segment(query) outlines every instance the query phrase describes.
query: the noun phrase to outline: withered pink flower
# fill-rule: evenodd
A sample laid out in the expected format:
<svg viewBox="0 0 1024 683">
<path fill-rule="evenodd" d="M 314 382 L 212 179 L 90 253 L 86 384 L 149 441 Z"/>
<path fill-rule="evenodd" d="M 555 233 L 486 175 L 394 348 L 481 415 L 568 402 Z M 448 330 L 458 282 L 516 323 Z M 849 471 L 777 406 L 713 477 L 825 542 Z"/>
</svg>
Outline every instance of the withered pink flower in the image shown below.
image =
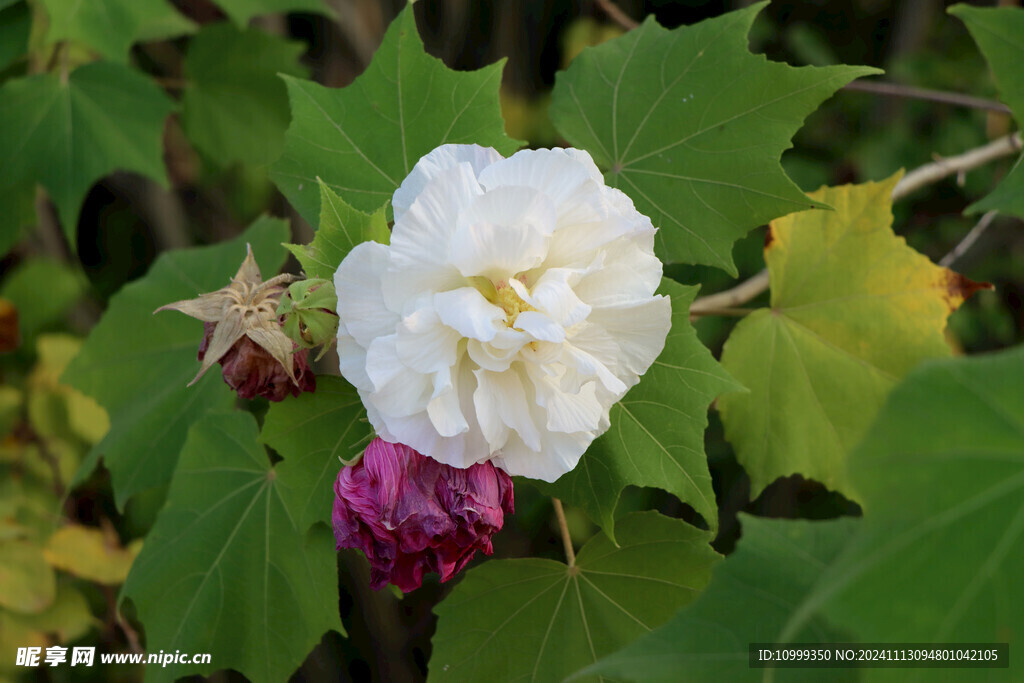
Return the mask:
<svg viewBox="0 0 1024 683">
<path fill-rule="evenodd" d="M 264 281 L 254 258 L 251 247 L 247 245 L 247 255 L 230 284 L 214 292 L 202 294 L 194 299 L 178 301 L 161 307 L 154 311 L 176 310 L 204 322 L 204 336 L 199 351 L 200 369 L 190 385 L 199 380 L 208 369 L 218 362 L 223 366 L 223 378 L 242 398 L 252 398 L 259 395 L 274 401 L 281 401 L 290 393 L 297 396 L 301 391 L 315 391 L 315 377 L 308 367 L 305 350 L 296 352 L 297 346 L 284 332 L 276 311 L 286 285 L 296 277 L 285 273 Z"/>
<path fill-rule="evenodd" d="M 391 582 L 405 593 L 418 588 L 425 572 L 437 572 L 444 582 L 451 578 L 467 564 L 479 549 L 489 556 L 492 552 L 491 537 L 503 527 L 504 515 L 514 512 L 512 479 L 487 461 L 462 470 L 440 463 L 402 444 L 393 444 L 376 437 L 366 449 L 360 461 L 341 470 L 336 481 L 332 521 L 338 548 L 358 548 L 364 552 L 371 564 L 371 587 L 378 589 Z"/>
</svg>

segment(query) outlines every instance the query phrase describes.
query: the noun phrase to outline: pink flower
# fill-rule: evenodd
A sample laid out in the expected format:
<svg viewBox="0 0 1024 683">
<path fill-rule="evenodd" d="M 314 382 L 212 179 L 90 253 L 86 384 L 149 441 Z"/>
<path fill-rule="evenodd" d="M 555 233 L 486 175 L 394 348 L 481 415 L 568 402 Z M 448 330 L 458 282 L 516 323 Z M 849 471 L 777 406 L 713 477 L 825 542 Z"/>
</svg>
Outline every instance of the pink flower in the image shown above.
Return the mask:
<svg viewBox="0 0 1024 683">
<path fill-rule="evenodd" d="M 504 515 L 514 512 L 512 479 L 487 461 L 462 470 L 440 463 L 402 444 L 393 444 L 376 437 L 366 449 L 360 461 L 341 470 L 336 481 L 332 522 L 338 548 L 360 548 L 371 563 L 371 587 L 378 590 L 390 581 L 405 593 L 421 586 L 424 572 L 437 572 L 445 582 L 460 571 L 472 558 L 478 549 L 488 555 L 492 553 L 491 537 L 502 528 Z"/>
<path fill-rule="evenodd" d="M 290 372 L 266 350 L 246 336 L 242 336 L 217 360 L 222 366 L 223 379 L 240 397 L 250 399 L 261 396 L 276 402 L 281 401 L 289 395 L 297 396 L 304 391 L 315 391 L 315 376 L 308 366 L 306 349 L 296 350 L 288 360 L 292 367 Z M 217 323 L 207 322 L 204 326 L 204 336 L 198 351 L 198 360 L 203 361 L 207 351 Z"/>
</svg>

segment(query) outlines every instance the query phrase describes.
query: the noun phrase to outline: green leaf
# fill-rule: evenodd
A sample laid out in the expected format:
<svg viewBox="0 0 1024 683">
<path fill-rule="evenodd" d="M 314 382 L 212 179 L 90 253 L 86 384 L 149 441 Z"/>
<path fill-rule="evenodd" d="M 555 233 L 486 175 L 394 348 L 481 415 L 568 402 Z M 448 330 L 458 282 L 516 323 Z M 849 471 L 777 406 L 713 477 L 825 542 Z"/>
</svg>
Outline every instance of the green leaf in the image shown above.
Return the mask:
<svg viewBox="0 0 1024 683">
<path fill-rule="evenodd" d="M 297 61 L 305 48 L 304 43 L 284 40 L 255 29 L 241 30 L 230 23 L 220 22 L 205 26 L 191 41 L 184 62 L 187 85 L 182 98 L 182 125 L 190 140 L 209 157 L 226 166 L 235 161 L 256 165 L 267 165 L 280 155 L 284 147 L 284 134 L 290 119 L 287 90 L 277 74 L 304 75 L 306 71 Z"/>
<path fill-rule="evenodd" d="M 822 189 L 809 195 L 813 203 L 825 202 L 835 207 L 834 212 L 804 212 L 772 222 L 764 251 L 771 280 L 771 307 L 748 315 L 732 332 L 723 349 L 722 364 L 729 373 L 750 389 L 750 393 L 725 395 L 718 403 L 726 435 L 751 478 L 751 495 L 756 497 L 775 478 L 799 473 L 849 497 L 857 495 L 846 479 L 846 461 L 898 379 L 921 360 L 950 354 L 944 335 L 947 316 L 982 285 L 933 264 L 892 233 L 891 192 L 900 174 L 883 182 Z"/>
<path fill-rule="evenodd" d="M 1024 126 L 1024 71 L 1020 68 L 1024 60 L 1024 9 L 1017 7 L 980 8 L 963 5 L 957 5 L 947 10 L 964 22 L 988 63 L 1003 100 L 1010 108 L 1019 126 Z M 1012 214 L 1024 219 L 1024 154 L 1012 170 L 989 195 L 968 207 L 964 213 L 972 214 L 995 210 Z"/>
<path fill-rule="evenodd" d="M 37 181 L 45 186 L 56 204 L 69 242 L 73 245 L 78 213 L 82 201 L 94 181 L 118 169 L 140 173 L 161 183 L 167 183 L 162 158 L 162 137 L 164 121 L 174 106 L 165 94 L 146 77 L 131 68 L 111 63 L 95 62 L 74 70 L 63 84 L 57 75 L 46 74 L 8 81 L 0 90 L 0 163 L 4 168 L 4 187 L 24 187 L 27 182 Z"/>
<path fill-rule="evenodd" d="M 864 67 L 795 68 L 751 54 L 747 48 L 747 32 L 764 3 L 669 32 L 650 17 L 638 28 L 600 46 L 585 50 L 556 80 L 550 112 L 557 128 L 573 145 L 588 150 L 605 173 L 605 182 L 626 192 L 657 227 L 657 252 L 664 261 L 715 265 L 736 275 L 731 255 L 732 244 L 751 229 L 779 216 L 811 207 L 811 203 L 783 171 L 778 160 L 807 115 L 850 80 L 880 71 Z"/>
<path fill-rule="evenodd" d="M 608 432 L 593 443 L 575 469 L 551 485 L 537 484 L 544 491 L 586 511 L 614 541 L 614 515 L 621 491 L 628 485 L 659 487 L 671 492 L 698 512 L 713 531 L 717 529 L 717 506 L 703 446 L 708 406 L 722 392 L 743 390 L 719 365 L 698 339 L 689 321 L 689 306 L 699 289 L 663 279 L 660 292 L 672 298 L 672 327 L 662 353 L 637 385 L 611 409 L 611 426 Z"/>
<path fill-rule="evenodd" d="M 334 274 L 341 262 L 351 249 L 362 242 L 370 240 L 388 245 L 390 237 L 385 211 L 383 206 L 370 215 L 353 208 L 332 191 L 323 181 L 317 178 L 320 187 L 321 203 L 319 226 L 312 242 L 308 245 L 284 245 L 296 256 L 308 278 L 319 278 L 333 281 Z"/>
<path fill-rule="evenodd" d="M 54 572 L 46 562 L 41 548 L 21 540 L 5 540 L 0 543 L 0 607 L 23 613 L 39 613 L 53 603 L 56 592 L 56 585 Z"/>
<path fill-rule="evenodd" d="M 667 620 L 681 606 L 691 601 L 705 586 L 718 555 L 708 545 L 711 536 L 684 523 L 651 511 L 627 515 L 618 522 L 617 533 L 623 544 L 618 548 L 603 534 L 592 539 L 581 549 L 574 567 L 550 560 L 533 558 L 486 562 L 471 571 L 435 610 L 439 618 L 430 665 L 430 681 L 556 681 L 615 650 Z"/>
<path fill-rule="evenodd" d="M 893 391 L 879 417 L 850 461 L 851 478 L 864 499 L 864 517 L 869 529 L 847 553 L 848 561 L 836 568 L 837 597 L 830 601 L 827 614 L 874 641 L 977 642 L 1013 642 L 1016 647 L 1024 630 L 1024 587 L 1019 579 L 1024 556 L 1024 345 L 997 354 L 943 360 L 922 365 Z M 979 669 L 973 678 L 985 679 Z"/>
<path fill-rule="evenodd" d="M 330 522 L 333 497 L 333 484 L 341 467 L 358 454 L 368 441 L 371 430 L 365 418 L 365 410 L 355 390 L 341 378 L 330 376 L 318 376 L 316 392 L 303 394 L 272 405 L 267 413 L 259 439 L 284 455 L 292 468 L 294 487 L 281 493 L 287 497 L 295 495 L 289 506 L 296 511 L 299 528 L 305 528 L 317 521 Z"/>
<path fill-rule="evenodd" d="M 184 675 L 232 668 L 256 683 L 286 680 L 328 630 L 343 631 L 339 616 L 334 542 L 330 531 L 321 525 L 311 530 L 295 521 L 300 511 L 292 506 L 282 490 L 294 484 L 294 468 L 287 459 L 273 468 L 263 447 L 257 443 L 257 424 L 251 413 L 236 412 L 209 415 L 191 428 L 165 505 L 129 574 L 121 595 L 134 601 L 151 647 L 174 651 L 214 653 L 212 664 L 150 667 L 146 679 L 170 682 Z"/>
<path fill-rule="evenodd" d="M 584 669 L 568 680 L 594 675 L 645 683 L 760 682 L 766 680 L 771 670 L 748 667 L 748 645 L 752 643 L 824 643 L 849 641 L 849 637 L 816 615 L 792 630 L 791 621 L 806 607 L 825 569 L 833 564 L 855 532 L 859 521 L 850 519 L 822 522 L 760 519 L 740 513 L 743 533 L 734 553 L 716 567 L 709 585 L 699 598 L 663 626 L 639 638 L 625 648 Z M 829 669 L 782 669 L 774 671 L 774 681 L 820 681 L 825 682 L 857 680 L 857 670 Z"/>
<path fill-rule="evenodd" d="M 0 9 L 0 70 L 6 69 L 13 61 L 27 54 L 32 18 L 30 9 L 26 2 L 16 2 Z"/>
<path fill-rule="evenodd" d="M 313 225 L 320 203 L 319 177 L 356 209 L 372 211 L 385 204 L 422 155 L 445 143 L 473 143 L 493 147 L 503 154 L 510 154 L 520 144 L 505 135 L 498 96 L 503 61 L 473 72 L 455 72 L 425 53 L 416 28 L 413 10 L 410 5 L 394 20 L 366 72 L 344 89 L 326 88 L 315 83 L 286 77 L 292 112 L 292 122 L 286 135 L 285 153 L 272 168 L 271 178 L 304 218 Z"/>
<path fill-rule="evenodd" d="M 240 27 L 245 27 L 252 17 L 265 14 L 289 12 L 308 12 L 326 14 L 330 13 L 322 0 L 216 0 L 216 4 L 220 6 L 229 17 Z"/>
<path fill-rule="evenodd" d="M 0 290 L 0 296 L 13 302 L 19 310 L 19 323 L 24 345 L 32 344 L 34 336 L 40 329 L 57 320 L 82 296 L 85 290 L 85 284 L 78 271 L 49 258 L 35 258 L 24 261 L 7 275 Z"/>
<path fill-rule="evenodd" d="M 204 331 L 201 322 L 172 311 L 152 315 L 159 306 L 225 287 L 246 255 L 245 243 L 251 243 L 262 272 L 267 277 L 281 268 L 285 255 L 278 245 L 289 235 L 286 221 L 261 217 L 241 236 L 219 245 L 174 251 L 160 255 L 146 276 L 127 285 L 111 299 L 109 307 L 64 375 L 63 380 L 97 399 L 110 415 L 112 428 L 103 441 L 96 445 L 79 471 L 76 482 L 89 475 L 101 455 L 111 475 L 117 506 L 122 509 L 127 498 L 146 488 L 169 482 L 190 425 L 209 411 L 230 405 L 234 397 L 215 368 L 192 387 L 186 386 L 198 371 L 197 350 Z"/>
<path fill-rule="evenodd" d="M 6 207 L 4 211 L 0 213 L 0 257 L 4 256 L 28 234 L 27 227 L 33 225 L 36 219 L 34 202 L 36 194 L 34 181 L 22 181 L 12 186 L 6 186 L 0 181 L 0 206 Z"/>
<path fill-rule="evenodd" d="M 109 60 L 126 63 L 130 46 L 137 42 L 154 40 L 190 33 L 195 30 L 195 23 L 180 14 L 166 0 L 41 0 L 49 17 L 48 43 L 55 43 L 62 40 L 78 41 L 92 47 Z"/>
</svg>

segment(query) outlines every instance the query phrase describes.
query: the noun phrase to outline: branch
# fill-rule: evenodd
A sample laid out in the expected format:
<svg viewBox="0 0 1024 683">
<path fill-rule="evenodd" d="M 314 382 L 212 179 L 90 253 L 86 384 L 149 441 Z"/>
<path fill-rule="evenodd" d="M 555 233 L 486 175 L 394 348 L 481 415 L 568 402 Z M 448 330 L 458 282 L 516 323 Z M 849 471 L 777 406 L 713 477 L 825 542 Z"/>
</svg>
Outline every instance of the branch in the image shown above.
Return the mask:
<svg viewBox="0 0 1024 683">
<path fill-rule="evenodd" d="M 844 86 L 844 90 L 864 92 L 881 95 L 914 99 L 936 102 L 969 108 L 973 108 L 1011 114 L 1009 107 L 997 101 L 957 93 L 921 88 L 893 83 L 873 81 L 853 81 Z"/>
<path fill-rule="evenodd" d="M 575 555 L 570 534 L 561 501 L 557 498 L 552 498 L 552 502 L 560 530 L 569 568 L 575 566 Z"/>
<path fill-rule="evenodd" d="M 609 18 L 627 31 L 637 28 L 640 24 L 626 14 L 611 0 L 595 0 L 596 3 Z"/>
<path fill-rule="evenodd" d="M 948 253 L 937 264 L 944 267 L 949 267 L 969 250 L 981 235 L 989 226 L 998 213 L 995 209 L 986 213 L 963 239 Z"/>
<path fill-rule="evenodd" d="M 1022 133 L 1018 132 L 998 139 L 986 145 L 953 157 L 944 158 L 910 171 L 893 189 L 892 198 L 894 202 L 905 197 L 919 189 L 954 174 L 962 174 L 984 164 L 1012 154 L 1022 149 Z M 726 290 L 696 299 L 690 307 L 691 320 L 702 315 L 709 315 L 713 309 L 733 308 L 749 301 L 769 288 L 769 276 L 766 268 L 744 282 Z M 956 259 L 972 245 L 992 220 L 985 221 L 986 215 L 979 223 L 946 258 Z"/>
</svg>

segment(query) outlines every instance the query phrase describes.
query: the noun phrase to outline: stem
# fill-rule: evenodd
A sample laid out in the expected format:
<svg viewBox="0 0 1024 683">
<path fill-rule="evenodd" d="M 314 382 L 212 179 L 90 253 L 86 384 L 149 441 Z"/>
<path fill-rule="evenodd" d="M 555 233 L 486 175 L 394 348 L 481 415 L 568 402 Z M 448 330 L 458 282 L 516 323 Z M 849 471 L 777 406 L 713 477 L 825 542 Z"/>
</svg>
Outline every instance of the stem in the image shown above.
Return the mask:
<svg viewBox="0 0 1024 683">
<path fill-rule="evenodd" d="M 956 93 L 922 88 L 894 83 L 874 81 L 854 81 L 844 86 L 844 90 L 864 92 L 886 96 L 899 97 L 936 102 L 969 108 L 973 108 L 1011 114 L 1009 107 L 997 101 Z"/>
<path fill-rule="evenodd" d="M 569 568 L 575 566 L 575 555 L 570 534 L 561 501 L 557 498 L 552 498 L 552 502 L 560 530 Z"/>
<path fill-rule="evenodd" d="M 700 310 L 694 312 L 691 308 L 691 320 L 696 317 L 709 316 L 742 317 L 755 311 L 755 308 L 726 307 L 716 308 L 710 307 L 706 305 L 702 305 Z"/>
<path fill-rule="evenodd" d="M 609 18 L 627 31 L 637 28 L 641 24 L 630 17 L 611 0 L 595 0 L 596 3 Z"/>
<path fill-rule="evenodd" d="M 937 263 L 941 266 L 948 267 L 965 254 L 989 226 L 998 213 L 995 209 L 986 213 L 961 241 Z"/>
<path fill-rule="evenodd" d="M 1017 132 L 998 139 L 984 146 L 970 150 L 962 154 L 938 160 L 915 169 L 906 175 L 894 188 L 891 196 L 894 202 L 904 198 L 919 189 L 954 174 L 962 174 L 977 167 L 1019 151 L 1023 147 L 1021 133 Z M 696 299 L 690 307 L 691 318 L 701 315 L 710 315 L 712 310 L 735 307 L 749 301 L 768 289 L 769 285 L 768 270 L 764 269 L 749 279 L 727 290 Z M 969 248 L 993 219 L 982 224 L 983 219 L 947 257 L 953 261 Z"/>
</svg>

